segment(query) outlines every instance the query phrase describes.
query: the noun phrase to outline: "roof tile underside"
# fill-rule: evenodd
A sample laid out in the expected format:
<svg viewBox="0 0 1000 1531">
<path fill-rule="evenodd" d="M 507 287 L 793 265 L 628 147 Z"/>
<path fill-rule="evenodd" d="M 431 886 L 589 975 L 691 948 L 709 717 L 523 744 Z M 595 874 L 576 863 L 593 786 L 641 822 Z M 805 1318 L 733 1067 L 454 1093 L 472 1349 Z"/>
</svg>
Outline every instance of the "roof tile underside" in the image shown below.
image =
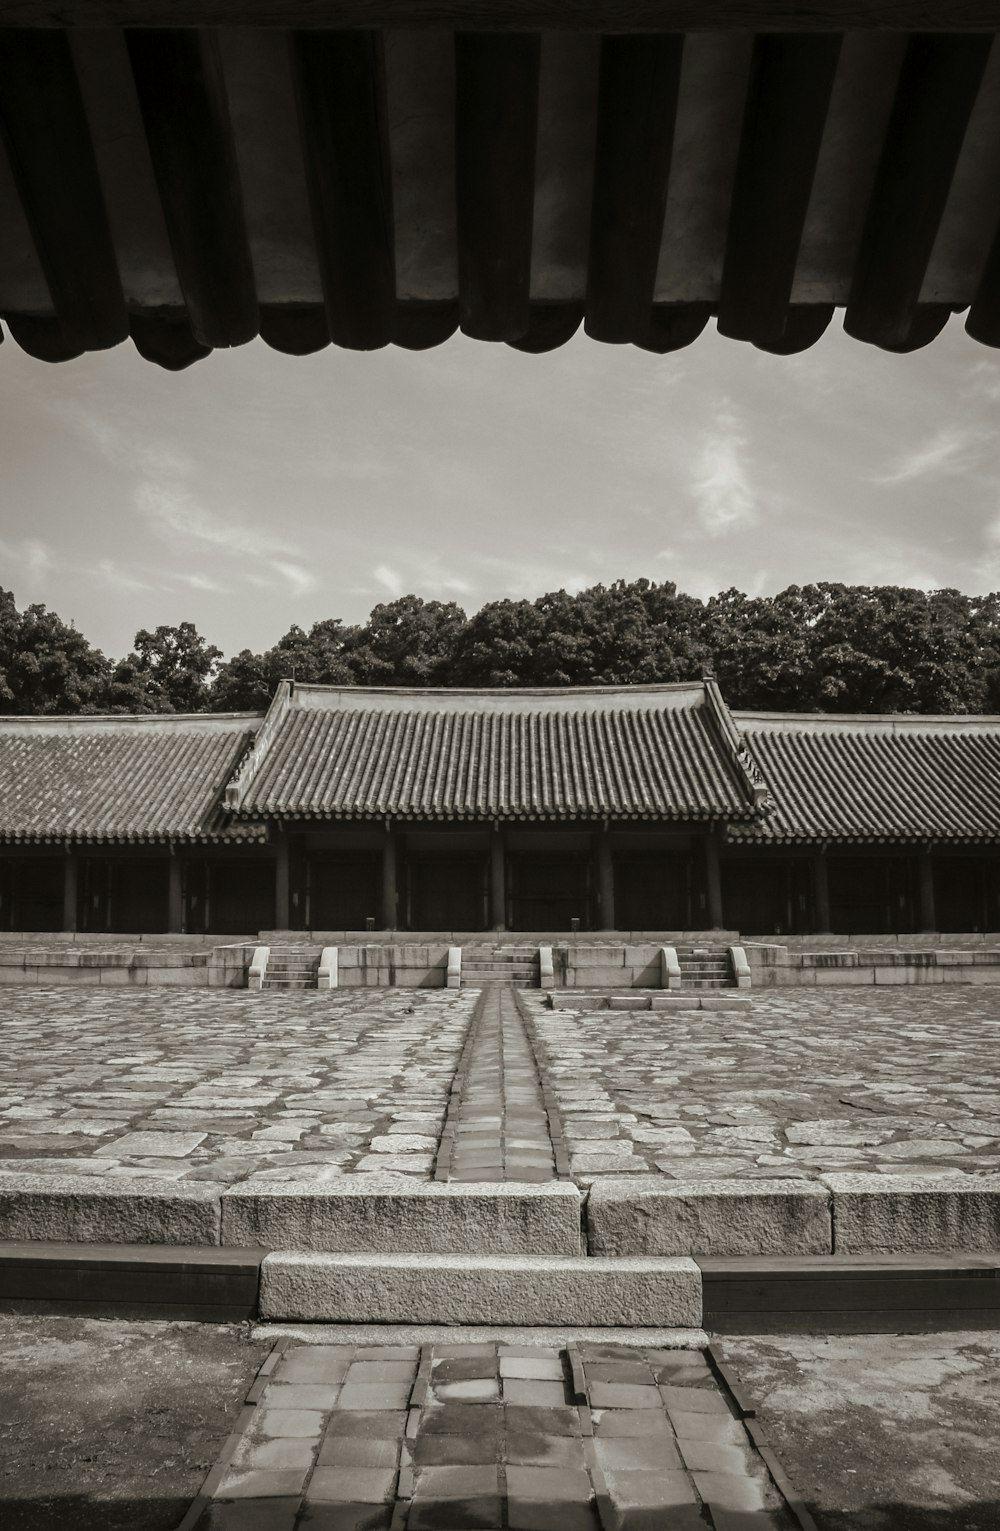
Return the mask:
<svg viewBox="0 0 1000 1531">
<path fill-rule="evenodd" d="M 222 787 L 251 740 L 250 730 L 236 734 L 231 730 L 144 730 L 131 725 L 122 729 L 0 732 L 0 821 L 5 839 L 15 841 L 78 840 L 137 841 L 246 839 L 246 827 L 229 822 L 219 808 Z"/>
<path fill-rule="evenodd" d="M 770 841 L 840 840 L 943 840 L 976 841 L 1000 839 L 1000 731 L 988 733 L 901 730 L 897 732 L 838 729 L 782 732 L 749 729 L 746 738 L 775 799 L 775 813 L 755 824 L 734 828 L 734 838 Z"/>
<path fill-rule="evenodd" d="M 339 712 L 302 711 L 290 713 L 240 808 L 249 815 L 360 818 L 387 816 L 416 819 L 559 818 L 595 817 L 696 819 L 749 816 L 754 811 L 736 769 L 724 755 L 700 709 L 622 711 L 558 710 L 535 713 L 355 710 Z"/>
</svg>

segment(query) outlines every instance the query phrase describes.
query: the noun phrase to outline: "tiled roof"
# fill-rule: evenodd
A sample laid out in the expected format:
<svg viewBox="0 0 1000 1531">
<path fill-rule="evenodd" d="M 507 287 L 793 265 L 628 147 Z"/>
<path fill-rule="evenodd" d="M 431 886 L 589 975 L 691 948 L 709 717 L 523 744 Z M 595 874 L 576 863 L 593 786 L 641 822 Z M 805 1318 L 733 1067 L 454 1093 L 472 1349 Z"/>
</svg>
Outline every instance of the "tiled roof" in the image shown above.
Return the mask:
<svg viewBox="0 0 1000 1531">
<path fill-rule="evenodd" d="M 229 805 L 242 815 L 352 818 L 369 817 L 526 820 L 588 818 L 698 820 L 752 816 L 755 812 L 753 787 L 704 683 L 677 686 L 482 692 L 343 689 L 295 685 L 277 696 L 247 763 L 226 794 Z"/>
<path fill-rule="evenodd" d="M 733 717 L 774 799 L 775 811 L 752 826 L 732 826 L 731 839 L 765 841 L 880 841 L 919 840 L 1000 841 L 1000 718 L 765 714 L 734 712 Z"/>
<path fill-rule="evenodd" d="M 85 840 L 91 841 L 246 840 L 248 827 L 229 824 L 220 807 L 224 786 L 246 750 L 260 721 L 257 715 L 0 718 L 0 838 L 8 841 Z"/>
</svg>

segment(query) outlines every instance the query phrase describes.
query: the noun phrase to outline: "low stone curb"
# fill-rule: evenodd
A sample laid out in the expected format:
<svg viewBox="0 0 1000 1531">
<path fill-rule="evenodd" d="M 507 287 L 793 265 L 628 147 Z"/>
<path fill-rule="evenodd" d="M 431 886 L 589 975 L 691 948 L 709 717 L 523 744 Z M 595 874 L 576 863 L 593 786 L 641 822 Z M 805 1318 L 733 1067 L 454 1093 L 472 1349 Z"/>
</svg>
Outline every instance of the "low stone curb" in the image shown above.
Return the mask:
<svg viewBox="0 0 1000 1531">
<path fill-rule="evenodd" d="M 701 1274 L 690 1258 L 655 1258 L 545 1257 L 395 1254 L 373 1255 L 287 1251 L 266 1256 L 261 1271 L 260 1314 L 264 1320 L 399 1323 L 467 1323 L 528 1326 L 570 1325 L 575 1326 L 698 1327 L 701 1321 Z"/>
<path fill-rule="evenodd" d="M 833 1251 L 831 1192 L 824 1186 L 780 1179 L 770 1180 L 671 1181 L 641 1177 L 601 1177 L 590 1191 L 586 1208 L 587 1245 L 595 1255 L 676 1255 L 821 1254 Z"/>
<path fill-rule="evenodd" d="M 211 1182 L 183 1182 L 133 1178 L 103 1178 L 86 1175 L 68 1176 L 11 1172 L 0 1174 L 0 1240 L 48 1240 L 118 1244 L 218 1245 L 220 1241 L 220 1198 L 224 1186 Z"/>
<path fill-rule="evenodd" d="M 580 1255 L 580 1191 L 570 1182 L 554 1182 L 537 1184 L 415 1181 L 410 1176 L 372 1173 L 322 1185 L 288 1182 L 237 1185 L 222 1196 L 222 1243 L 241 1246 L 262 1244 L 270 1248 L 377 1254 L 406 1250 L 415 1254 L 499 1254 Z"/>
<path fill-rule="evenodd" d="M 934 1177 L 853 1173 L 829 1173 L 820 1177 L 832 1194 L 833 1216 L 833 1249 L 838 1253 L 921 1252 L 1000 1251 L 1000 1175 Z"/>
</svg>

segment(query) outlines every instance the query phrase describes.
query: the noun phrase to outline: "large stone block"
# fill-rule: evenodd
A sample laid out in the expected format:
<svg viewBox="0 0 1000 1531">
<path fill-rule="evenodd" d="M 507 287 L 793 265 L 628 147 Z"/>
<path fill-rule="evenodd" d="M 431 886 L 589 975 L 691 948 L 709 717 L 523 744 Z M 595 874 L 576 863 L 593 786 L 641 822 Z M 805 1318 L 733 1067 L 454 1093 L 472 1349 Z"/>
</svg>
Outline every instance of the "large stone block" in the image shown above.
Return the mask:
<svg viewBox="0 0 1000 1531">
<path fill-rule="evenodd" d="M 0 1239 L 81 1242 L 215 1245 L 219 1243 L 221 1185 L 209 1182 L 183 1182 L 108 1176 L 11 1173 L 0 1173 Z"/>
<path fill-rule="evenodd" d="M 607 1255 L 681 1255 L 823 1254 L 832 1252 L 831 1197 L 824 1187 L 788 1180 L 733 1180 L 650 1181 L 628 1177 L 605 1177 L 590 1191 L 586 1211 L 589 1247 L 596 1253 Z"/>
<path fill-rule="evenodd" d="M 577 986 L 620 989 L 631 984 L 631 978 L 627 977 L 623 966 L 589 966 L 575 969 L 575 982 Z"/>
<path fill-rule="evenodd" d="M 801 977 L 806 982 L 814 981 L 819 986 L 872 986 L 875 981 L 874 965 L 866 964 L 853 968 L 831 968 L 812 971 L 811 978 L 808 970 L 802 970 Z"/>
<path fill-rule="evenodd" d="M 837 1254 L 976 1251 L 991 1252 L 1000 1250 L 1000 1175 L 960 1177 L 830 1173 L 820 1177 L 832 1192 L 835 1247 Z"/>
<path fill-rule="evenodd" d="M 380 1255 L 311 1253 L 295 1251 L 268 1255 L 262 1265 L 260 1311 L 264 1320 L 386 1323 L 601 1326 L 699 1326 L 701 1319 L 701 1281 L 699 1269 L 691 1259 L 622 1259 L 457 1255 L 432 1256 L 416 1254 Z"/>
<path fill-rule="evenodd" d="M 941 971 L 933 967 L 927 967 L 910 964 L 897 966 L 884 964 L 880 958 L 874 969 L 874 981 L 876 985 L 909 986 L 941 983 L 943 975 Z"/>
<path fill-rule="evenodd" d="M 244 1182 L 224 1194 L 222 1205 L 222 1243 L 229 1245 L 348 1252 L 394 1253 L 402 1250 L 425 1253 L 579 1254 L 580 1246 L 580 1196 L 575 1186 L 565 1182 L 533 1184 L 416 1181 L 409 1175 L 375 1171 L 319 1185 L 305 1179 L 276 1182 Z"/>
</svg>

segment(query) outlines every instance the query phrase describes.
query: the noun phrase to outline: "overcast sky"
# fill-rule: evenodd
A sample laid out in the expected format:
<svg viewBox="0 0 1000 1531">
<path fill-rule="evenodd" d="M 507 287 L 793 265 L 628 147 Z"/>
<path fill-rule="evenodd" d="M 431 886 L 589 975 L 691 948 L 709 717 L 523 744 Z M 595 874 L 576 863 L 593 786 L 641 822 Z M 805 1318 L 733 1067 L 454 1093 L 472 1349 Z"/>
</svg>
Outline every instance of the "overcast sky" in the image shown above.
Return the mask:
<svg viewBox="0 0 1000 1531">
<path fill-rule="evenodd" d="M 800 358 L 773 358 L 709 332 L 684 351 L 663 358 L 578 338 L 553 354 L 535 357 L 459 338 L 422 355 L 391 349 L 367 355 L 329 349 L 310 358 L 285 358 L 257 342 L 172 375 L 142 361 L 130 346 L 54 366 L 31 360 L 9 340 L 0 349 L 0 585 L 13 590 L 19 605 L 44 601 L 113 657 L 128 650 L 137 627 L 190 620 L 225 652 L 270 646 L 290 625 L 332 616 L 359 621 L 376 602 L 407 592 L 457 601 L 471 612 L 490 599 L 646 576 L 704 596 L 733 585 L 757 594 L 815 580 L 958 587 L 973 593 L 1000 587 L 1000 355 L 971 342 L 956 319 L 938 341 L 913 356 L 895 357 L 848 340 L 838 326 Z"/>
</svg>

